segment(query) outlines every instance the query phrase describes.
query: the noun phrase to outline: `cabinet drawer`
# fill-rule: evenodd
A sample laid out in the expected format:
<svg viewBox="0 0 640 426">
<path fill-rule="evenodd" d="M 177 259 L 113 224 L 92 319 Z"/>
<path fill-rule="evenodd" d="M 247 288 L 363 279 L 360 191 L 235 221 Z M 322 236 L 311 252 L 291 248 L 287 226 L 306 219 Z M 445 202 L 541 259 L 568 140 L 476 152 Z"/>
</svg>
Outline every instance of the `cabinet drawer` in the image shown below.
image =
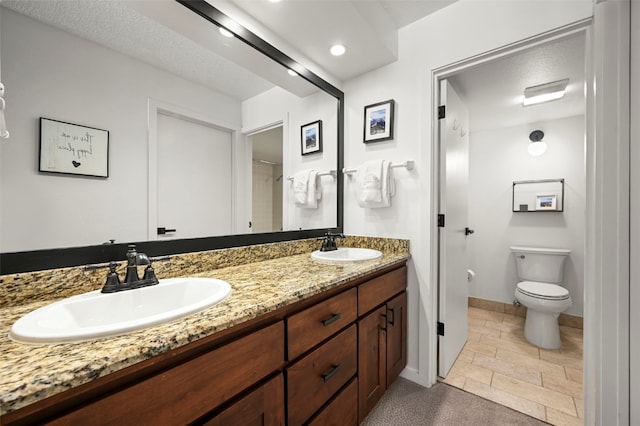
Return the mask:
<svg viewBox="0 0 640 426">
<path fill-rule="evenodd" d="M 303 423 L 327 401 L 350 379 L 355 375 L 357 369 L 356 336 L 356 328 L 354 324 L 324 344 L 295 363 L 287 369 L 287 382 L 288 422 L 289 426 L 299 425 Z"/>
<path fill-rule="evenodd" d="M 294 315 L 287 319 L 288 355 L 288 360 L 294 359 L 350 323 L 355 321 L 357 314 L 357 290 L 353 288 Z"/>
<path fill-rule="evenodd" d="M 358 286 L 358 316 L 362 316 L 368 312 L 404 290 L 407 285 L 407 268 L 404 266 L 400 268 L 375 278 Z"/>
<path fill-rule="evenodd" d="M 218 414 L 212 419 L 202 424 L 205 426 L 226 426 L 231 425 L 254 426 L 284 426 L 284 385 L 282 373 L 275 377 Z"/>
<path fill-rule="evenodd" d="M 284 327 L 281 321 L 277 323 L 250 334 L 166 371 L 141 381 L 127 388 L 91 403 L 56 420 L 52 424 L 94 424 L 97 420 L 102 425 L 143 424 L 186 424 L 196 420 L 284 365 Z"/>
<path fill-rule="evenodd" d="M 356 378 L 331 401 L 309 424 L 311 426 L 358 426 L 358 382 Z"/>
</svg>

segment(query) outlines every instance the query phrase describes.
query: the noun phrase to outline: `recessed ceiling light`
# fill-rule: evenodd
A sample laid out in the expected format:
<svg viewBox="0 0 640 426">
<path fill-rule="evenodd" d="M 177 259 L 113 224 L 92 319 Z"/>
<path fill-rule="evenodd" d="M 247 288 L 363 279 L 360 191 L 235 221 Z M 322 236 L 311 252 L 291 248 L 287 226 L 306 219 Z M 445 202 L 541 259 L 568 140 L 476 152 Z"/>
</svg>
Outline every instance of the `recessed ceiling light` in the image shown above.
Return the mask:
<svg viewBox="0 0 640 426">
<path fill-rule="evenodd" d="M 288 69 L 287 71 L 290 76 L 298 76 L 298 74 L 294 71 L 292 69 Z"/>
<path fill-rule="evenodd" d="M 340 44 L 335 44 L 330 47 L 330 53 L 334 56 L 339 56 L 343 55 L 346 51 L 346 47 L 344 45 Z"/>
<path fill-rule="evenodd" d="M 225 28 L 221 27 L 219 27 L 219 31 L 223 36 L 228 37 L 230 38 L 234 36 L 232 32 L 231 32 Z"/>
<path fill-rule="evenodd" d="M 563 97 L 568 83 L 569 79 L 562 80 L 526 88 L 524 92 L 523 106 L 527 106 L 559 99 Z"/>
</svg>

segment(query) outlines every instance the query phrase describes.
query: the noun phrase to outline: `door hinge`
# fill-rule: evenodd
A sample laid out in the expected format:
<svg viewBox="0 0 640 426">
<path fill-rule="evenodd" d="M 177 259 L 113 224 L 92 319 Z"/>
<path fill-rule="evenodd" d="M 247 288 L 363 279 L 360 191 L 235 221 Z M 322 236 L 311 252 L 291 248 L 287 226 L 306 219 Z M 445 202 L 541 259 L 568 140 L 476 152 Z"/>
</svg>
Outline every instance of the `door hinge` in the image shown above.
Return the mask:
<svg viewBox="0 0 640 426">
<path fill-rule="evenodd" d="M 437 334 L 441 336 L 444 336 L 445 334 L 445 327 L 444 323 L 440 322 L 438 322 L 437 325 Z"/>
<path fill-rule="evenodd" d="M 438 227 L 445 227 L 445 215 L 443 214 L 438 214 L 438 223 L 437 221 Z"/>
<path fill-rule="evenodd" d="M 441 119 L 446 118 L 446 106 L 444 105 L 438 107 L 438 119 Z"/>
</svg>

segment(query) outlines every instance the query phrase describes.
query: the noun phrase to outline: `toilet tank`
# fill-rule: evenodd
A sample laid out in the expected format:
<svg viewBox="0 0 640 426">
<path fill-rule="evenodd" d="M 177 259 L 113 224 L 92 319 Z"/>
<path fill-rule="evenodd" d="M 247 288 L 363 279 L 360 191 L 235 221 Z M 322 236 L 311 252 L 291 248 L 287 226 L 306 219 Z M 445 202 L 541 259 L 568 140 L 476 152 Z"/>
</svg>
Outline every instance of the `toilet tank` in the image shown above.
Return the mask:
<svg viewBox="0 0 640 426">
<path fill-rule="evenodd" d="M 539 248 L 532 247 L 512 246 L 510 248 L 515 257 L 519 281 L 532 281 L 557 284 L 562 284 L 563 278 L 564 263 L 571 251 L 567 249 Z"/>
</svg>

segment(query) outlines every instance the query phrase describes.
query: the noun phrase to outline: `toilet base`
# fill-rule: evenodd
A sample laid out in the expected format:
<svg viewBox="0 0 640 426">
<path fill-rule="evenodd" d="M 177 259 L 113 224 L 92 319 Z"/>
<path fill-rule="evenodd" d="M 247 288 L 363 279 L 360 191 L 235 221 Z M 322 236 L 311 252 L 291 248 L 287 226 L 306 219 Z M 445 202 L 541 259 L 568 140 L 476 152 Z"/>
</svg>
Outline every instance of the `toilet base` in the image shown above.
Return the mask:
<svg viewBox="0 0 640 426">
<path fill-rule="evenodd" d="M 562 345 L 558 321 L 559 313 L 539 312 L 529 308 L 526 315 L 524 334 L 526 339 L 532 344 L 538 347 L 546 349 L 559 349 Z"/>
</svg>

